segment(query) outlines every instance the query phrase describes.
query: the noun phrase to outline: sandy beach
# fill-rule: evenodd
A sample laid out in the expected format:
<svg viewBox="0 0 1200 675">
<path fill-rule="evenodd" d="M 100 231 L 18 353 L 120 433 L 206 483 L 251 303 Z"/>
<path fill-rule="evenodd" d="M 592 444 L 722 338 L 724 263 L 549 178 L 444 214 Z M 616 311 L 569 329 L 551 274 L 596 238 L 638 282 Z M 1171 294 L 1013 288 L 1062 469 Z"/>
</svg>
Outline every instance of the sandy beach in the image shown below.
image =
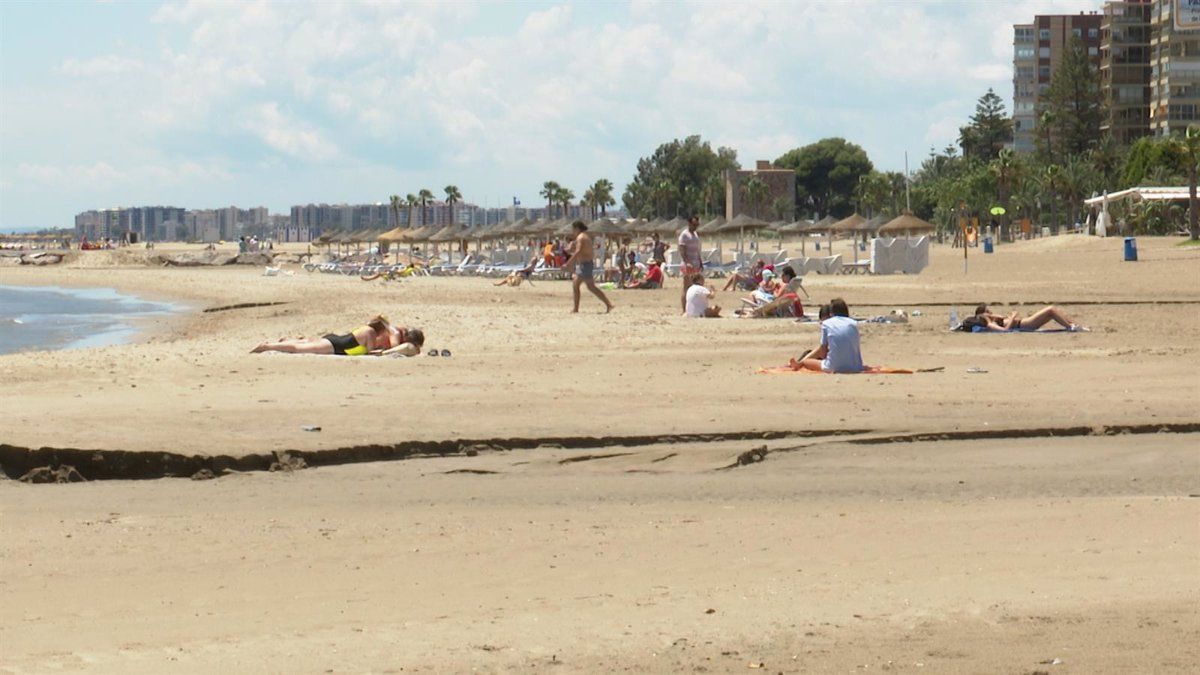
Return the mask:
<svg viewBox="0 0 1200 675">
<path fill-rule="evenodd" d="M 568 283 L 494 289 L 486 279 L 437 277 L 386 283 L 315 272 L 264 278 L 261 267 L 163 268 L 141 264 L 142 251 L 89 252 L 57 267 L 0 267 L 2 285 L 104 287 L 186 305 L 191 311 L 150 320 L 132 345 L 0 355 L 5 457 L 87 455 L 129 475 L 181 477 L 36 486 L 0 479 L 1 671 L 214 672 L 690 671 L 695 672 L 1194 672 L 1200 653 L 1200 418 L 1195 411 L 1200 389 L 1200 250 L 1166 238 L 1139 238 L 1140 262 L 1122 263 L 1121 240 L 1065 236 L 1000 246 L 993 256 L 973 250 L 964 275 L 960 251 L 935 245 L 930 268 L 918 276 L 808 276 L 809 307 L 842 296 L 857 316 L 920 311 L 904 325 L 862 324 L 864 359 L 871 364 L 942 371 L 891 376 L 761 375 L 817 342 L 817 326 L 784 320 L 688 320 L 679 316 L 679 281 L 660 291 L 613 291 L 614 314 L 586 296 L 581 315 L 571 316 Z M 428 347 L 451 350 L 451 358 L 361 359 L 247 353 L 263 339 L 347 331 L 375 313 L 425 329 Z M 1027 313 L 1052 302 L 1093 329 L 1088 333 L 973 335 L 946 332 L 949 311 L 968 312 L 979 302 Z M 285 450 L 307 457 L 306 471 L 239 472 L 194 482 L 182 468 L 204 465 L 254 468 Z M 738 457 L 762 447 L 762 460 L 738 466 Z M 719 304 L 736 308 L 737 293 L 718 293 Z M 244 302 L 263 306 L 203 312 Z"/>
</svg>

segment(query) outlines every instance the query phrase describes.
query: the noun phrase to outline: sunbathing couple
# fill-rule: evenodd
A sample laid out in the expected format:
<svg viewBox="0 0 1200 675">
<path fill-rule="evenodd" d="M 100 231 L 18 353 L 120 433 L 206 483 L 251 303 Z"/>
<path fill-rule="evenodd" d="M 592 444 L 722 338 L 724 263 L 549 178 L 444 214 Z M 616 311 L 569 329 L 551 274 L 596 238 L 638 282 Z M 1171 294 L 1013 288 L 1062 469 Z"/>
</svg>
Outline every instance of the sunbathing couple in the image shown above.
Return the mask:
<svg viewBox="0 0 1200 675">
<path fill-rule="evenodd" d="M 389 356 L 393 355 L 412 356 L 419 354 L 424 343 L 424 333 L 418 328 L 392 326 L 383 316 L 376 316 L 365 324 L 344 335 L 329 334 L 317 339 L 292 339 L 282 338 L 273 342 L 264 342 L 253 349 L 251 353 L 258 353 L 270 351 L 304 354 L 358 356 L 370 355 L 377 356 Z"/>
<path fill-rule="evenodd" d="M 985 331 L 1002 332 L 1034 332 L 1053 321 L 1064 329 L 1071 332 L 1090 331 L 1087 327 L 1081 326 L 1061 312 L 1056 306 L 1048 306 L 1027 317 L 1021 318 L 1016 311 L 1004 316 L 991 313 L 986 304 L 981 304 L 976 309 L 974 316 L 963 321 L 961 329 L 968 332 L 981 332 Z"/>
</svg>

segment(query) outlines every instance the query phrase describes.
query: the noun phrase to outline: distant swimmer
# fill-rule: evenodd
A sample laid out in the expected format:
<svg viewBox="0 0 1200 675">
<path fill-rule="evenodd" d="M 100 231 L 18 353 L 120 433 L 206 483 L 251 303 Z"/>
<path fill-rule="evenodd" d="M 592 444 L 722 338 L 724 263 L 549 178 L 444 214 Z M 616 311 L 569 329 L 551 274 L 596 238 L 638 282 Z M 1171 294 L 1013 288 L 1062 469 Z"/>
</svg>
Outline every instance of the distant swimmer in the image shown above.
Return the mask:
<svg viewBox="0 0 1200 675">
<path fill-rule="evenodd" d="M 581 286 L 585 286 L 605 304 L 606 313 L 613 309 L 614 305 L 596 285 L 594 280 L 595 262 L 594 243 L 591 237 L 587 232 L 587 225 L 577 220 L 571 226 L 577 235 L 571 245 L 572 254 L 564 264 L 564 268 L 574 265 L 575 269 L 573 276 L 573 313 L 578 313 L 581 299 Z"/>
<path fill-rule="evenodd" d="M 392 326 L 383 316 L 376 316 L 365 324 L 346 334 L 328 334 L 320 338 L 310 339 L 282 339 L 272 342 L 264 342 L 253 349 L 251 353 L 274 351 L 287 353 L 348 356 L 385 355 L 400 355 L 413 356 L 420 353 L 425 337 L 420 328 Z"/>
</svg>

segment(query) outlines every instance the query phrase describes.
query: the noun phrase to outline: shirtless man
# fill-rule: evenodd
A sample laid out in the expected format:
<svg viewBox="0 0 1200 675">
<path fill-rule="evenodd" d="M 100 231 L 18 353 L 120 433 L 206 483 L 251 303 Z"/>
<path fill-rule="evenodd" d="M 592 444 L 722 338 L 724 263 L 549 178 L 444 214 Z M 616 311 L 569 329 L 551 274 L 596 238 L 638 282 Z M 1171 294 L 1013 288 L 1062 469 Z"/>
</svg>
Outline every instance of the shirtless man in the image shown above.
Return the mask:
<svg viewBox="0 0 1200 675">
<path fill-rule="evenodd" d="M 699 225 L 699 220 L 697 216 L 692 216 L 688 222 L 687 228 L 678 237 L 678 248 L 681 260 L 680 274 L 682 278 L 686 280 L 697 274 L 703 274 L 703 267 L 700 238 L 696 231 Z M 685 281 L 681 298 L 681 309 L 686 313 L 687 305 L 687 292 L 690 285 Z"/>
<path fill-rule="evenodd" d="M 612 310 L 614 306 L 600 289 L 595 284 L 594 275 L 595 257 L 593 240 L 587 233 L 587 225 L 577 220 L 571 225 L 576 235 L 571 247 L 572 252 L 570 257 L 562 267 L 576 266 L 573 276 L 573 294 L 574 304 L 573 313 L 578 313 L 581 297 L 581 286 L 586 284 L 589 290 L 599 298 L 606 306 L 606 313 Z"/>
</svg>

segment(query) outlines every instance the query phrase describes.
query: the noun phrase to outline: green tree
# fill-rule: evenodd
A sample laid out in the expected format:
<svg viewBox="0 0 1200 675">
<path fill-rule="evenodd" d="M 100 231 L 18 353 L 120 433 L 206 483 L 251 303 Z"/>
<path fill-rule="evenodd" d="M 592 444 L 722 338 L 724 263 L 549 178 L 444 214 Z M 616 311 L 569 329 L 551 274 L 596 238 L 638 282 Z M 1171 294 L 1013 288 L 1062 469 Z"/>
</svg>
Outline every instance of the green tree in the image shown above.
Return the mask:
<svg viewBox="0 0 1200 675">
<path fill-rule="evenodd" d="M 413 225 L 413 210 L 421 203 L 419 197 L 412 193 L 408 193 L 405 198 L 404 202 L 408 210 L 407 227 L 411 228 Z"/>
<path fill-rule="evenodd" d="M 1082 41 L 1077 37 L 1072 37 L 1059 65 L 1054 71 L 1048 88 L 1039 101 L 1039 124 L 1044 125 L 1041 151 L 1047 159 L 1060 161 L 1065 157 L 1086 154 L 1101 138 L 1100 128 L 1104 113 L 1098 70 L 1091 62 Z"/>
<path fill-rule="evenodd" d="M 421 208 L 421 226 L 425 228 L 426 222 L 427 203 L 434 198 L 434 194 L 429 189 L 421 189 L 418 194 L 418 197 Z"/>
<path fill-rule="evenodd" d="M 624 204 L 635 217 L 671 217 L 677 215 L 688 215 L 703 210 L 707 183 L 714 178 L 721 179 L 725 171 L 739 169 L 734 149 L 720 147 L 715 150 L 697 134 L 660 145 L 652 155 L 639 159 L 635 176 L 627 186 L 622 196 Z"/>
<path fill-rule="evenodd" d="M 1121 183 L 1125 187 L 1135 187 L 1149 184 L 1162 185 L 1176 183 L 1187 173 L 1186 160 L 1181 146 L 1169 139 L 1143 137 L 1134 142 L 1127 151 L 1122 173 Z M 1150 175 L 1157 170 L 1159 180 L 1149 181 Z"/>
<path fill-rule="evenodd" d="M 543 187 L 539 194 L 547 200 L 547 207 L 546 218 L 549 219 L 553 217 L 553 206 L 557 199 L 561 186 L 555 181 L 545 181 Z"/>
<path fill-rule="evenodd" d="M 1200 206 L 1197 199 L 1197 175 L 1200 170 L 1200 126 L 1194 125 L 1189 125 L 1184 134 L 1171 138 L 1185 161 L 1189 190 L 1188 218 L 1190 238 L 1194 241 L 1200 238 Z"/>
<path fill-rule="evenodd" d="M 795 217 L 794 209 L 794 205 L 791 199 L 785 196 L 782 196 L 775 199 L 772 203 L 771 208 L 771 212 L 774 218 L 778 220 L 790 220 Z"/>
<path fill-rule="evenodd" d="M 1007 112 L 1003 101 L 990 87 L 985 94 L 978 99 L 974 114 L 970 119 L 970 124 L 960 128 L 959 142 L 964 157 L 989 161 L 1013 139 L 1012 120 Z"/>
<path fill-rule="evenodd" d="M 614 192 L 614 187 L 611 181 L 602 177 L 594 183 L 589 189 L 592 194 L 592 205 L 594 208 L 598 207 L 601 216 L 606 216 L 608 206 L 615 205 Z"/>
<path fill-rule="evenodd" d="M 401 207 L 404 203 L 402 198 L 398 195 L 394 194 L 389 197 L 390 209 L 392 215 L 393 227 L 399 227 L 399 214 Z"/>
<path fill-rule="evenodd" d="M 575 198 L 574 192 L 568 188 L 560 186 L 555 196 L 555 201 L 562 206 L 561 217 L 567 217 L 569 213 L 569 208 L 571 203 Z"/>
<path fill-rule="evenodd" d="M 757 218 L 761 218 L 761 208 L 763 200 L 769 195 L 769 186 L 756 173 L 743 183 L 740 187 L 743 198 L 752 208 L 752 215 Z"/>
<path fill-rule="evenodd" d="M 797 203 L 810 203 L 814 210 L 821 215 L 845 216 L 852 212 L 855 194 L 860 176 L 868 173 L 874 168 L 866 153 L 860 146 L 835 137 L 823 139 L 807 146 L 790 150 L 774 161 L 775 166 L 794 170 L 796 174 Z"/>
<path fill-rule="evenodd" d="M 1020 160 L 1011 149 L 1004 148 L 997 153 L 996 158 L 990 161 L 988 166 L 996 184 L 996 191 L 997 205 L 1005 209 L 1006 213 L 1000 216 L 1000 237 L 1003 238 L 1008 226 L 1010 217 L 1008 212 L 1013 210 L 1010 201 L 1010 195 L 1019 177 L 1019 173 L 1022 168 Z"/>
<path fill-rule="evenodd" d="M 454 208 L 455 204 L 462 201 L 462 195 L 458 187 L 453 185 L 447 185 L 444 189 L 446 200 L 450 210 L 450 222 L 454 223 L 456 219 L 455 209 Z"/>
</svg>

